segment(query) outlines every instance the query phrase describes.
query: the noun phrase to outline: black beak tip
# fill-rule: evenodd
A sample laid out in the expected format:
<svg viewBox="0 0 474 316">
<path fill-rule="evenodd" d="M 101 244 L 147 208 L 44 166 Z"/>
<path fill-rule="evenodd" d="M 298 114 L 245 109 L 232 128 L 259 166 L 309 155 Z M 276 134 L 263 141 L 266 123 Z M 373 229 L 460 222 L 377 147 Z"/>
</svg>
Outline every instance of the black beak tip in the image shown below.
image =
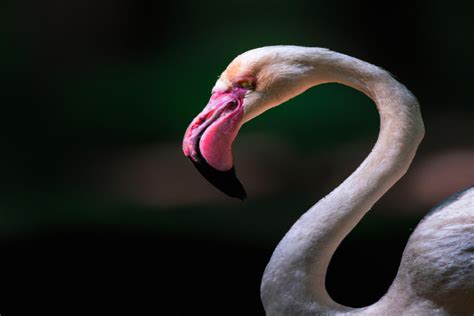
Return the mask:
<svg viewBox="0 0 474 316">
<path fill-rule="evenodd" d="M 234 192 L 236 193 L 233 195 L 228 194 L 229 196 L 234 197 L 242 201 L 243 201 L 247 198 L 247 194 L 245 190 L 241 184 L 240 183 L 241 189 Z M 237 181 L 239 180 L 236 177 Z"/>
<path fill-rule="evenodd" d="M 205 178 L 218 189 L 230 197 L 239 199 L 243 201 L 247 196 L 246 192 L 243 186 L 237 177 L 235 171 L 234 167 L 227 171 L 221 171 L 217 170 L 212 167 L 203 158 L 198 161 L 191 160 L 200 173 Z"/>
</svg>

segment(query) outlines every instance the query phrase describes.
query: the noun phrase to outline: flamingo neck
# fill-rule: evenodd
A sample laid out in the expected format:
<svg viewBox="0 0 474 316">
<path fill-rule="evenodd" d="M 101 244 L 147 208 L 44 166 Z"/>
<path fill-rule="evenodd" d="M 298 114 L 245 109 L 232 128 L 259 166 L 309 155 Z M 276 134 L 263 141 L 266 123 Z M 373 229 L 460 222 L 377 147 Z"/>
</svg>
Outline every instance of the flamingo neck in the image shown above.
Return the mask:
<svg viewBox="0 0 474 316">
<path fill-rule="evenodd" d="M 312 64 L 315 72 L 313 86 L 323 82 L 337 82 L 354 88 L 364 93 L 375 102 L 380 116 L 380 129 L 377 141 L 371 152 L 358 168 L 338 187 L 303 214 L 284 237 L 275 250 L 263 276 L 261 290 L 262 300 L 268 315 L 313 314 L 335 314 L 356 311 L 332 301 L 325 288 L 326 271 L 331 258 L 340 243 L 383 194 L 400 179 L 409 167 L 424 133 L 424 129 L 418 103 L 408 89 L 394 79 L 385 71 L 375 66 L 352 57 L 328 51 L 316 50 L 308 62 Z"/>
</svg>

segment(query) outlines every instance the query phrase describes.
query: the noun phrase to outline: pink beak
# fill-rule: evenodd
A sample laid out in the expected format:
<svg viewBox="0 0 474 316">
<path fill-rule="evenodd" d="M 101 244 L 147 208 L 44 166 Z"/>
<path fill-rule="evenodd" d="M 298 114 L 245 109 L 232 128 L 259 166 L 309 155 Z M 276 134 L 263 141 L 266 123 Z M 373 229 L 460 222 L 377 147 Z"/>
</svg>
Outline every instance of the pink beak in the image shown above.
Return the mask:
<svg viewBox="0 0 474 316">
<path fill-rule="evenodd" d="M 186 131 L 183 141 L 183 150 L 185 155 L 189 157 L 194 164 L 204 177 L 219 189 L 230 196 L 242 199 L 246 196 L 245 190 L 235 175 L 235 171 L 233 167 L 232 144 L 241 126 L 244 113 L 243 99 L 247 90 L 240 88 L 233 88 L 232 90 L 223 92 L 214 92 L 205 108 L 191 123 Z"/>
</svg>

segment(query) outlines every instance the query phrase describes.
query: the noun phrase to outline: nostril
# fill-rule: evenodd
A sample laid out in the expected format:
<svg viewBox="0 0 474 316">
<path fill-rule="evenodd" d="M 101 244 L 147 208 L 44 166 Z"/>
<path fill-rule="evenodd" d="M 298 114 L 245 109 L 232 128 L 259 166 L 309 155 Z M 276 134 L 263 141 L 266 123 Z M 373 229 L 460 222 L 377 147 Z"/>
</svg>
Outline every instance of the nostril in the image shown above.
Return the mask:
<svg viewBox="0 0 474 316">
<path fill-rule="evenodd" d="M 227 109 L 231 111 L 232 111 L 237 107 L 237 103 L 236 101 L 232 101 L 227 105 Z"/>
</svg>

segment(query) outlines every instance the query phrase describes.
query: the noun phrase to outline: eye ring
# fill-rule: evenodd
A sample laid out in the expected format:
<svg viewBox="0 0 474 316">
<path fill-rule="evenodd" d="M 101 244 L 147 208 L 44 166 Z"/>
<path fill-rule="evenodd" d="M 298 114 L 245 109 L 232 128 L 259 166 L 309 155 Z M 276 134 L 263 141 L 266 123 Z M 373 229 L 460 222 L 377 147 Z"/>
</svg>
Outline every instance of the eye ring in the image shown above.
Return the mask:
<svg viewBox="0 0 474 316">
<path fill-rule="evenodd" d="M 247 79 L 245 79 L 237 82 L 237 86 L 247 90 L 254 90 L 255 88 L 255 82 Z"/>
</svg>

